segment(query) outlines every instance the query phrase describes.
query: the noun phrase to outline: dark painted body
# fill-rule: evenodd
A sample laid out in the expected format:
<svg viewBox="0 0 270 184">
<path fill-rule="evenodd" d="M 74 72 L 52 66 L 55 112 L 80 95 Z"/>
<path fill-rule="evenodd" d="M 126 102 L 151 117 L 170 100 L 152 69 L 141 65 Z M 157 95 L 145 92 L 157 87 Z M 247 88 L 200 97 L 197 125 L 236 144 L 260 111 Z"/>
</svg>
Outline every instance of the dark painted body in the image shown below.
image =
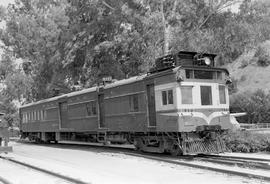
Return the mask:
<svg viewBox="0 0 270 184">
<path fill-rule="evenodd" d="M 127 141 L 133 143 L 140 149 L 147 151 L 161 152 L 172 149 L 173 153 L 173 146 L 183 144 L 183 147 L 188 147 L 188 143 L 185 143 L 186 137 L 191 135 L 200 139 L 207 134 L 197 134 L 198 130 L 204 131 L 204 127 L 219 127 L 223 130 L 231 128 L 229 120 L 228 105 L 221 105 L 217 102 L 213 102 L 213 106 L 203 106 L 198 102 L 199 96 L 195 97 L 199 89 L 200 85 L 210 85 L 213 91 L 213 100 L 218 100 L 218 92 L 216 88 L 220 85 L 226 85 L 223 77 L 219 79 L 195 79 L 187 78 L 185 71 L 191 69 L 220 72 L 224 77 L 227 71 L 220 68 L 205 68 L 188 66 L 186 67 L 175 67 L 164 70 L 122 80 L 116 82 L 95 87 L 32 103 L 21 107 L 20 112 L 21 121 L 20 126 L 23 136 L 46 141 L 76 140 L 76 137 L 86 141 L 93 140 L 97 142 L 104 142 L 108 139 L 115 142 L 128 140 Z M 181 86 L 194 85 L 194 104 L 186 105 L 181 105 Z M 164 90 L 169 95 L 168 89 L 172 97 L 172 103 L 164 105 L 162 99 Z M 183 148 L 184 152 L 190 152 L 189 149 Z"/>
</svg>

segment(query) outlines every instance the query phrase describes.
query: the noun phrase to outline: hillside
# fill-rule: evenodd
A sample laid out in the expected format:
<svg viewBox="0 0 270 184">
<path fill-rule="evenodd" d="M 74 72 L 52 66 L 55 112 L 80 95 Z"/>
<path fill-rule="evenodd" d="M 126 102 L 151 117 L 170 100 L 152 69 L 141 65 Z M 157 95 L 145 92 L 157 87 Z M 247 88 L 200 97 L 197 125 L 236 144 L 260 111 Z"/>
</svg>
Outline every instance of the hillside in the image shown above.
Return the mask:
<svg viewBox="0 0 270 184">
<path fill-rule="evenodd" d="M 231 64 L 227 65 L 227 67 L 233 80 L 237 80 L 237 86 L 238 92 L 252 91 L 252 92 L 257 90 L 258 89 L 262 89 L 266 92 L 270 91 L 270 41 L 267 41 L 258 46 L 258 47 L 243 54 Z"/>
</svg>

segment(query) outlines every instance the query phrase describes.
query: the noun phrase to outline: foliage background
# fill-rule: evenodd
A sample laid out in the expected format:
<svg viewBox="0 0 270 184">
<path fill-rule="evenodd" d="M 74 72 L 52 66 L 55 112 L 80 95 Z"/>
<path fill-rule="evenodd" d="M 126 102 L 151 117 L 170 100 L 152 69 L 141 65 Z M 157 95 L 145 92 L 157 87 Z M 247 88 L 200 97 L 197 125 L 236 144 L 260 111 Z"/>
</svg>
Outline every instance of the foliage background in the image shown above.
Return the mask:
<svg viewBox="0 0 270 184">
<path fill-rule="evenodd" d="M 193 0 L 189 1 L 171 0 L 121 0 L 117 1 L 111 0 L 16 0 L 14 4 L 0 8 L 0 20 L 6 23 L 5 27 L 0 29 L 0 37 L 3 53 L 0 63 L 0 76 L 2 105 L 0 109 L 7 114 L 7 118 L 11 118 L 10 125 L 14 124 L 18 105 L 89 87 L 98 83 L 102 77 L 111 76 L 116 79 L 120 79 L 144 73 L 152 66 L 155 59 L 165 54 L 185 50 L 214 53 L 218 54 L 217 63 L 221 65 L 227 65 L 251 50 L 255 53 L 251 58 L 261 67 L 267 67 L 269 63 L 268 41 L 270 36 L 270 10 L 270 2 L 266 0 L 253 1 L 249 0 L 238 1 L 230 0 Z M 257 106 L 264 109 L 260 103 L 253 99 L 252 93 L 246 99 L 238 95 L 244 100 L 249 101 L 249 107 L 240 107 L 254 118 L 247 122 L 256 122 L 259 118 L 257 111 Z M 228 8 L 236 2 L 240 3 L 239 11 L 231 12 Z M 248 60 L 244 59 L 242 67 L 253 63 Z M 232 104 L 237 106 L 239 101 L 232 97 Z M 262 97 L 259 91 L 254 97 Z M 232 92 L 239 92 L 236 86 Z M 264 94 L 263 98 L 268 99 L 268 95 Z M 268 105 L 264 101 L 262 105 Z"/>
</svg>

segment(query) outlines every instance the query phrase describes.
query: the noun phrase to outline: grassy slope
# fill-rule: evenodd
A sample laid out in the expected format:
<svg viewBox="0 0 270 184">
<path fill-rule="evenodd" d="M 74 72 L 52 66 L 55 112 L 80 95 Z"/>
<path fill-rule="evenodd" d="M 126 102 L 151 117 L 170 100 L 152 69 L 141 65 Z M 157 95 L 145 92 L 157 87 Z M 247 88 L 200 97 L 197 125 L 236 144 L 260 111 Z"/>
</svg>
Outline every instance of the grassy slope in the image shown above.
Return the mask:
<svg viewBox="0 0 270 184">
<path fill-rule="evenodd" d="M 227 66 L 228 69 L 230 73 L 231 77 L 237 80 L 237 84 L 238 92 L 250 91 L 254 91 L 258 89 L 262 89 L 266 92 L 270 91 L 270 65 L 266 67 L 258 66 L 257 62 L 254 58 L 255 51 L 254 50 L 247 53 L 246 53 L 241 56 L 236 60 L 232 63 Z"/>
</svg>

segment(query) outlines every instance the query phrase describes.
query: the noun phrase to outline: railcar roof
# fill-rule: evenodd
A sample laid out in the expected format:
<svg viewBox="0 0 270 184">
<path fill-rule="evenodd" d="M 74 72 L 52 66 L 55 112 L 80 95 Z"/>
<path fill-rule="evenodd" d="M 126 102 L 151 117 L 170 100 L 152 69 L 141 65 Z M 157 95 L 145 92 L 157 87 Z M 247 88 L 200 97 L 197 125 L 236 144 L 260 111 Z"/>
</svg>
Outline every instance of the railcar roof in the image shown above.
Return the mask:
<svg viewBox="0 0 270 184">
<path fill-rule="evenodd" d="M 94 86 L 96 87 L 93 87 L 69 93 L 54 97 L 27 104 L 26 104 L 20 107 L 22 108 L 29 107 L 33 105 L 36 105 L 49 102 L 56 101 L 63 98 L 66 98 L 75 96 L 80 95 L 91 92 L 97 91 L 98 86 Z M 109 84 L 107 84 L 102 88 L 107 89 L 111 88 L 128 84 L 143 80 L 144 78 L 149 77 L 153 77 L 157 75 L 162 75 L 162 73 L 168 73 L 168 69 L 167 71 L 164 71 L 148 75 L 149 74 L 144 74 L 139 76 L 135 76 L 127 79 L 123 79 Z M 173 68 L 169 71 L 173 72 L 176 72 L 181 66 Z M 215 69 L 221 69 L 227 71 L 226 69 L 222 68 L 212 68 Z M 185 66 L 184 68 L 186 68 Z"/>
<path fill-rule="evenodd" d="M 80 95 L 91 92 L 97 91 L 98 86 L 94 86 L 96 87 L 93 87 L 85 89 L 82 90 L 69 93 L 54 97 L 42 100 L 35 102 L 34 102 L 21 106 L 21 108 L 30 107 L 28 106 L 36 105 L 49 102 L 56 101 L 63 98 L 75 96 Z M 132 83 L 143 80 L 147 75 L 148 74 L 142 74 L 144 75 L 136 76 L 127 79 L 123 79 L 112 83 L 107 84 L 104 86 L 102 87 L 105 89 L 113 88 L 114 87 L 123 85 Z"/>
</svg>

